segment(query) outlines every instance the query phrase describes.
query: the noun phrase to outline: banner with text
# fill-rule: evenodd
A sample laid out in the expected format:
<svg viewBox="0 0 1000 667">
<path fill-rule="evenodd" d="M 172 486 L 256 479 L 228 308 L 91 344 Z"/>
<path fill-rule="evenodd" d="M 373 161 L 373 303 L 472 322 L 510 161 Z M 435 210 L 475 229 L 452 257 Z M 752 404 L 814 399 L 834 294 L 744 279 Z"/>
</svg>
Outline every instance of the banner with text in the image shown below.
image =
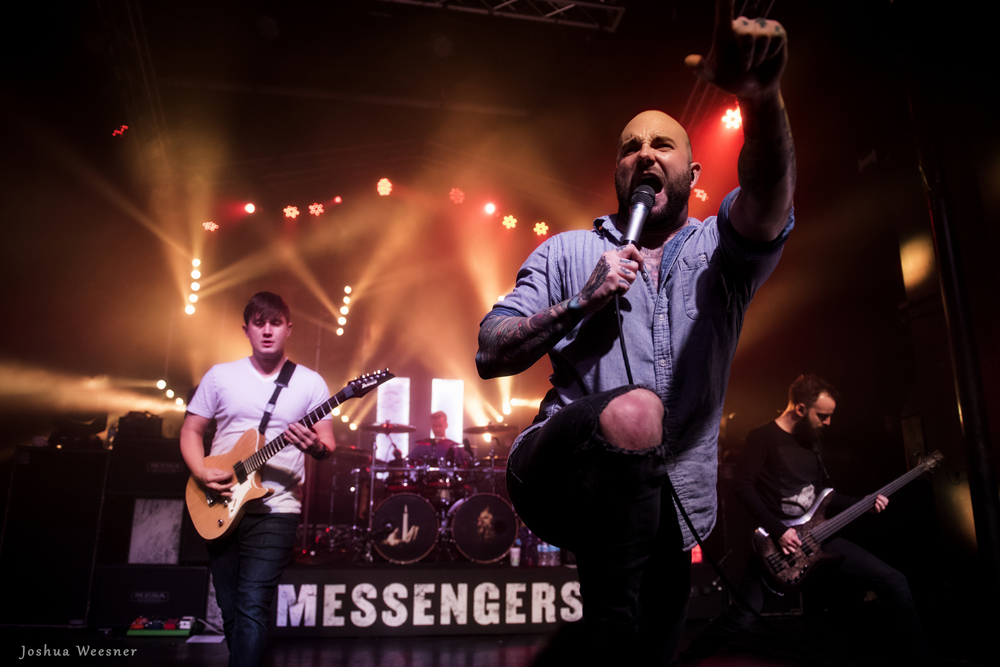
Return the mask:
<svg viewBox="0 0 1000 667">
<path fill-rule="evenodd" d="M 582 604 L 576 569 L 564 567 L 522 568 L 474 567 L 464 564 L 453 568 L 410 566 L 381 566 L 339 569 L 289 568 L 283 573 L 272 609 L 270 636 L 340 636 L 473 635 L 547 632 L 558 623 L 579 621 L 582 617 Z"/>
</svg>

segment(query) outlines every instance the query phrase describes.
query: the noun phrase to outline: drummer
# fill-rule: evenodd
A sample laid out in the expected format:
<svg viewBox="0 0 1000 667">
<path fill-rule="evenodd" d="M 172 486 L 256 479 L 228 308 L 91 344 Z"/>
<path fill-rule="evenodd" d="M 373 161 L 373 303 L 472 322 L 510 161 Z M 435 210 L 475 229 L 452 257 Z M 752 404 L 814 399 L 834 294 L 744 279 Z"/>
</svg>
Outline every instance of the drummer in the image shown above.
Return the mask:
<svg viewBox="0 0 1000 667">
<path fill-rule="evenodd" d="M 447 414 L 442 410 L 431 414 L 431 428 L 434 438 L 416 441 L 408 454 L 409 460 L 417 462 L 425 462 L 429 459 L 436 459 L 440 462 L 457 467 L 467 467 L 472 459 L 461 445 L 445 437 L 448 424 Z"/>
</svg>

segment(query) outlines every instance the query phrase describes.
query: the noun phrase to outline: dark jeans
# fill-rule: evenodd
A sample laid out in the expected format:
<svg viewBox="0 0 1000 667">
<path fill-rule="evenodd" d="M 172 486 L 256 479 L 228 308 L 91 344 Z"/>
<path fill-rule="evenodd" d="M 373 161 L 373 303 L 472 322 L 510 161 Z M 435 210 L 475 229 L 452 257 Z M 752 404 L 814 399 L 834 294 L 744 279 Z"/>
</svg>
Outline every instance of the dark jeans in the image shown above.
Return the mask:
<svg viewBox="0 0 1000 667">
<path fill-rule="evenodd" d="M 823 550 L 845 557 L 836 571 L 859 579 L 870 585 L 884 605 L 886 614 L 885 628 L 886 642 L 898 646 L 901 664 L 912 665 L 932 665 L 908 585 L 905 576 L 862 548 L 843 538 L 833 538 L 823 544 Z M 755 619 L 754 614 L 740 602 L 733 602 L 722 615 L 714 619 L 692 642 L 682 655 L 689 660 L 702 659 L 715 653 L 734 635 L 750 625 Z M 759 613 L 766 596 L 772 594 L 763 583 L 763 575 L 755 555 L 751 554 L 740 588 L 740 595 Z"/>
<path fill-rule="evenodd" d="M 597 661 L 615 660 L 617 664 L 669 665 L 683 627 L 690 586 L 690 554 L 683 550 L 679 525 L 664 474 L 664 445 L 641 452 L 622 451 L 605 440 L 600 432 L 599 415 L 612 399 L 635 387 L 624 387 L 580 399 L 559 411 L 541 429 L 525 437 L 509 458 L 507 479 L 510 497 L 523 521 L 541 539 L 576 553 L 590 658 Z"/>
<path fill-rule="evenodd" d="M 290 559 L 300 514 L 246 514 L 234 531 L 226 537 L 209 543 L 210 565 L 218 603 L 223 616 L 225 636 L 230 652 L 229 667 L 255 667 L 261 664 L 266 643 L 270 609 L 280 575 Z"/>
</svg>

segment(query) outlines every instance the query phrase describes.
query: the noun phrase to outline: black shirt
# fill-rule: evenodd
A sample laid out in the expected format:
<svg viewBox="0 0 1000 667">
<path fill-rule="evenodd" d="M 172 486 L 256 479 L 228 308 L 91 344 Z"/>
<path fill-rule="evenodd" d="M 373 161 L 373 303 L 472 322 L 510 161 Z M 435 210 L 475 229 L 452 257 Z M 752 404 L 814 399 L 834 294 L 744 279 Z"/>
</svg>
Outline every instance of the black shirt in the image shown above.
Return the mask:
<svg viewBox="0 0 1000 667">
<path fill-rule="evenodd" d="M 773 421 L 750 432 L 738 462 L 734 487 L 737 496 L 749 510 L 756 523 L 777 540 L 787 529 L 782 520 L 793 519 L 806 513 L 813 504 L 821 490 L 832 485 L 820 458 L 818 450 L 803 444 L 791 434 L 784 431 Z M 834 492 L 830 508 L 831 514 L 843 509 L 851 503 L 853 499 Z"/>
</svg>

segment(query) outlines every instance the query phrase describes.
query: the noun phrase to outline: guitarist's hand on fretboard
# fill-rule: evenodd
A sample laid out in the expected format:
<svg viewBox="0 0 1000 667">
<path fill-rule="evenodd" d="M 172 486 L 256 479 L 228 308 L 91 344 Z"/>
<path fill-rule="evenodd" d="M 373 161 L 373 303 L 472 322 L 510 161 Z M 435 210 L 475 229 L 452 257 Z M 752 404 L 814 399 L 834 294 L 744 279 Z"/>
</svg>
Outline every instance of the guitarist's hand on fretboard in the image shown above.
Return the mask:
<svg viewBox="0 0 1000 667">
<path fill-rule="evenodd" d="M 325 455 L 327 448 L 323 443 L 316 432 L 311 428 L 297 422 L 295 423 L 290 423 L 288 428 L 283 435 L 284 439 L 304 453 L 317 458 L 321 458 Z"/>
<path fill-rule="evenodd" d="M 871 511 L 875 513 L 879 513 L 887 507 L 889 500 L 886 496 L 880 494 L 875 497 L 874 505 Z"/>
</svg>

